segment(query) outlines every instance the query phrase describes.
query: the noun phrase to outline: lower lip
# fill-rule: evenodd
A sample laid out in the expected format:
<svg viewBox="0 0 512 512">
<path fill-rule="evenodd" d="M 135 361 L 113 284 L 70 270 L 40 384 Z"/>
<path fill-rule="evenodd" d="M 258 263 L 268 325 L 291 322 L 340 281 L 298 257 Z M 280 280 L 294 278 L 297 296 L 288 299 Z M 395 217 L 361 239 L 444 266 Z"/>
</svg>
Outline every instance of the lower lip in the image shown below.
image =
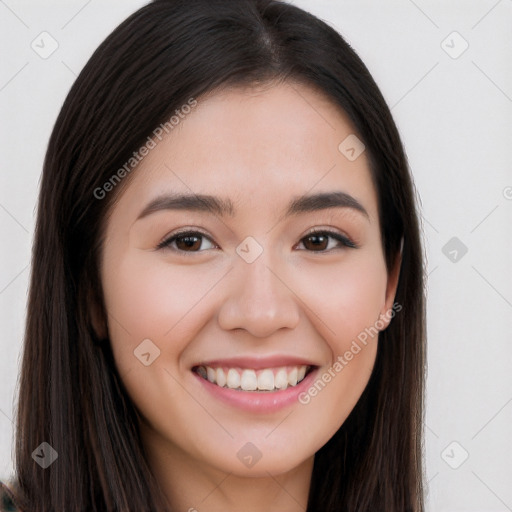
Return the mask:
<svg viewBox="0 0 512 512">
<path fill-rule="evenodd" d="M 299 403 L 298 399 L 300 394 L 309 388 L 319 368 L 316 368 L 307 375 L 301 382 L 296 385 L 283 390 L 269 392 L 245 391 L 221 387 L 199 376 L 196 372 L 192 372 L 209 393 L 211 393 L 214 397 L 231 406 L 251 412 L 270 413 L 277 411 L 295 403 Z"/>
</svg>

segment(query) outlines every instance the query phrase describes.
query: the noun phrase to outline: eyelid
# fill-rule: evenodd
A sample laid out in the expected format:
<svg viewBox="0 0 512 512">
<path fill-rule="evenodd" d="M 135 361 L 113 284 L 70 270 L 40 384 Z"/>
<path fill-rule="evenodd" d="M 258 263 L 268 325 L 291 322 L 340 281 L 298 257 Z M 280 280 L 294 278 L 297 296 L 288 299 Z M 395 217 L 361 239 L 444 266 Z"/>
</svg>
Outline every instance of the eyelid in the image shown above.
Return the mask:
<svg viewBox="0 0 512 512">
<path fill-rule="evenodd" d="M 352 248 L 356 249 L 359 248 L 359 243 L 355 241 L 352 237 L 336 229 L 331 228 L 319 227 L 314 227 L 307 231 L 300 239 L 299 243 L 305 238 L 312 235 L 317 234 L 324 234 L 329 236 L 335 239 L 344 245 L 348 248 Z M 328 253 L 332 251 L 307 251 L 310 252 Z"/>
<path fill-rule="evenodd" d="M 209 240 L 214 246 L 218 247 L 218 244 L 206 233 L 200 229 L 196 228 L 182 228 L 177 231 L 172 232 L 164 236 L 162 240 L 156 245 L 156 250 L 169 248 L 177 252 L 183 253 L 187 253 L 187 251 L 182 251 L 176 250 L 172 248 L 168 245 L 171 240 L 179 236 L 179 235 L 196 234 L 200 235 Z M 202 251 L 194 251 L 197 252 L 204 252 Z"/>
<path fill-rule="evenodd" d="M 213 238 L 200 229 L 196 228 L 182 228 L 179 230 L 166 235 L 156 246 L 156 250 L 161 249 L 168 249 L 181 254 L 190 254 L 199 253 L 205 251 L 184 251 L 170 247 L 170 241 L 182 235 L 192 235 L 197 234 L 209 240 L 215 247 L 219 247 L 213 239 Z M 299 240 L 298 244 L 302 243 L 303 239 L 315 234 L 326 235 L 334 239 L 340 243 L 343 246 L 334 248 L 339 249 L 344 247 L 357 249 L 360 245 L 349 236 L 332 228 L 314 227 L 307 231 Z M 333 249 L 329 250 L 317 251 L 307 251 L 305 252 L 330 253 Z"/>
</svg>

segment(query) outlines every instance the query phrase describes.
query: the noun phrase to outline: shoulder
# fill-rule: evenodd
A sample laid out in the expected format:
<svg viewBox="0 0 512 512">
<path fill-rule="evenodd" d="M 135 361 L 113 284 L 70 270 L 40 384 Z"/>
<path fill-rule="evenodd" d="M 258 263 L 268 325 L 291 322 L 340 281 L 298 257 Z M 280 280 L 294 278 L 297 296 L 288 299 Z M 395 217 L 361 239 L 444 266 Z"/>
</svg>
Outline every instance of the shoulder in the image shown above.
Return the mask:
<svg viewBox="0 0 512 512">
<path fill-rule="evenodd" d="M 6 482 L 0 481 L 0 512 L 23 512 L 17 506 L 15 502 L 13 491 L 15 487 L 15 482 Z"/>
</svg>

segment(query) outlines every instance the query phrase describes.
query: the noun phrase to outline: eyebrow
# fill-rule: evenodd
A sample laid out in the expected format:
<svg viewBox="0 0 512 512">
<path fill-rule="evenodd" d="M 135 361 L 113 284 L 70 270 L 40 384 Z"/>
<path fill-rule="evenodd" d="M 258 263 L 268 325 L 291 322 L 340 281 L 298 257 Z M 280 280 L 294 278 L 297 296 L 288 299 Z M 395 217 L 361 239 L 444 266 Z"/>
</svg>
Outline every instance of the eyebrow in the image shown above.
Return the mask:
<svg viewBox="0 0 512 512">
<path fill-rule="evenodd" d="M 166 194 L 153 199 L 140 213 L 137 220 L 144 218 L 153 213 L 164 210 L 182 210 L 212 213 L 216 215 L 234 217 L 235 209 L 230 199 L 225 199 L 210 195 L 198 194 Z M 367 211 L 359 201 L 347 193 L 339 191 L 304 195 L 294 198 L 289 204 L 284 217 L 332 208 L 350 208 L 362 214 L 369 219 L 369 215 Z"/>
</svg>

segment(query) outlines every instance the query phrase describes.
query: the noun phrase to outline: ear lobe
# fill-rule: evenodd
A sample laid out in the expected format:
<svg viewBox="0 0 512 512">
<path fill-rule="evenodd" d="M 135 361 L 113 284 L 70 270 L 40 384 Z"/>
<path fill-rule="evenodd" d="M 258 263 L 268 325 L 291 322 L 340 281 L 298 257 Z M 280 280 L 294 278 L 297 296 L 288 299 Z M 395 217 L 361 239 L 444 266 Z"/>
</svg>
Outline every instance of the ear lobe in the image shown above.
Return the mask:
<svg viewBox="0 0 512 512">
<path fill-rule="evenodd" d="M 403 238 L 400 252 L 396 256 L 392 267 L 388 273 L 388 276 L 386 289 L 384 306 L 380 313 L 380 322 L 385 325 L 381 330 L 385 330 L 389 325 L 394 315 L 392 312 L 398 284 L 402 260 L 402 256 Z"/>
</svg>

